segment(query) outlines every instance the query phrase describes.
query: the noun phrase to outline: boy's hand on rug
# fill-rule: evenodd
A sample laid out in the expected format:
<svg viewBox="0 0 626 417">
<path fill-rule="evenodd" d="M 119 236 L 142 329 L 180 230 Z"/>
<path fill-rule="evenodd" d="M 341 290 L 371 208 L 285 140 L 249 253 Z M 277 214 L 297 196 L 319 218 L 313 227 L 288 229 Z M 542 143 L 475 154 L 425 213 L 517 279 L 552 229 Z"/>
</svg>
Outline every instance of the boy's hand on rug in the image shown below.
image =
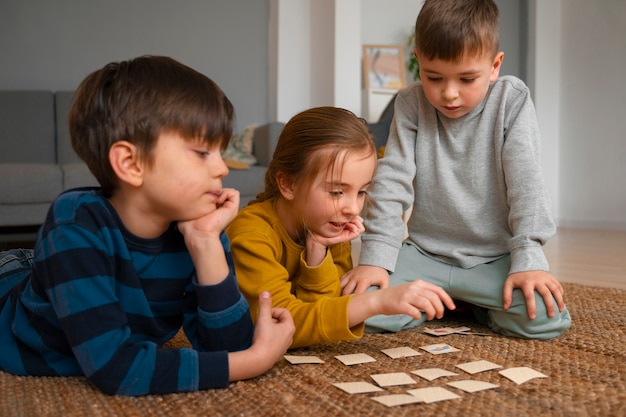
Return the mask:
<svg viewBox="0 0 626 417">
<path fill-rule="evenodd" d="M 281 308 L 272 308 L 272 302 L 271 295 L 267 292 L 262 292 L 259 297 L 259 310 L 253 338 L 252 346 L 246 350 L 242 351 L 229 353 L 229 381 L 234 381 L 256 377 L 270 369 L 277 361 L 281 359 L 293 342 L 293 336 L 295 332 L 295 326 L 291 315 L 288 310 Z"/>
<path fill-rule="evenodd" d="M 553 276 L 547 272 L 537 270 L 533 271 L 520 272 L 509 275 L 505 282 L 503 292 L 503 308 L 506 310 L 511 307 L 513 290 L 517 288 L 521 289 L 526 300 L 528 315 L 530 319 L 536 318 L 536 312 L 535 291 L 542 297 L 546 306 L 547 313 L 549 317 L 554 317 L 556 313 L 554 306 L 554 301 L 556 301 L 559 312 L 563 312 L 565 308 L 564 301 L 564 290 L 560 282 Z"/>
<path fill-rule="evenodd" d="M 284 308 L 273 308 L 271 295 L 265 291 L 259 295 L 258 314 L 253 340 L 253 344 L 263 344 L 273 358 L 272 365 L 281 358 L 293 342 L 293 336 L 295 332 L 295 325 L 292 317 L 289 311 Z"/>
<path fill-rule="evenodd" d="M 340 280 L 340 285 L 342 289 L 342 295 L 357 294 L 363 293 L 372 286 L 378 286 L 381 290 L 389 287 L 389 272 L 383 268 L 369 265 L 362 265 L 354 268 L 343 275 Z"/>
</svg>

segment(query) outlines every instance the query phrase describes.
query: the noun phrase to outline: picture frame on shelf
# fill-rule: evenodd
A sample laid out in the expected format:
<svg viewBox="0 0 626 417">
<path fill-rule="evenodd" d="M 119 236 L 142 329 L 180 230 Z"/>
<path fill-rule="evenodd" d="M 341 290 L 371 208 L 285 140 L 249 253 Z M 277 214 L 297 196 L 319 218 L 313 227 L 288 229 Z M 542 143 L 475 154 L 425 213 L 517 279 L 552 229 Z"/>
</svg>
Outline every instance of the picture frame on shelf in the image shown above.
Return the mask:
<svg viewBox="0 0 626 417">
<path fill-rule="evenodd" d="M 389 44 L 385 45 L 379 44 L 363 44 L 363 71 L 364 85 L 365 89 L 385 89 L 398 90 L 406 87 L 405 65 L 404 61 L 402 45 L 396 44 Z"/>
</svg>

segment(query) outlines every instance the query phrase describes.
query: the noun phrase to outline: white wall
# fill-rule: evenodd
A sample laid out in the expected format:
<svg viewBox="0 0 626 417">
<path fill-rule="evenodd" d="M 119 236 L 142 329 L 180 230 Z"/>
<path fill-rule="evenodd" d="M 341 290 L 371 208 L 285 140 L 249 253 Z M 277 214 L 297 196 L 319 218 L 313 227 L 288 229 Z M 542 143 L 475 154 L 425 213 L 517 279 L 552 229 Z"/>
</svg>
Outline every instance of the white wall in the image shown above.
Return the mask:
<svg viewBox="0 0 626 417">
<path fill-rule="evenodd" d="M 293 115 L 310 107 L 329 105 L 339 106 L 360 114 L 361 110 L 360 91 L 360 47 L 361 43 L 360 28 L 361 23 L 360 0 L 269 0 L 270 23 L 269 32 L 269 113 L 273 120 L 287 122 Z"/>
<path fill-rule="evenodd" d="M 626 3 L 620 0 L 533 0 L 534 57 L 531 65 L 532 81 L 535 86 L 535 100 L 544 142 L 544 170 L 557 204 L 557 221 L 560 226 L 572 227 L 626 230 L 626 142 L 623 137 L 626 130 L 626 85 L 623 81 L 623 70 L 626 66 Z"/>
<path fill-rule="evenodd" d="M 34 89 L 73 90 L 86 75 L 112 61 L 127 59 L 146 54 L 168 55 L 209 76 L 221 86 L 236 107 L 238 127 L 242 128 L 252 123 L 262 123 L 268 119 L 268 70 L 267 66 L 268 36 L 268 1 L 224 0 L 81 0 L 0 0 L 0 89 Z"/>
<path fill-rule="evenodd" d="M 561 21 L 560 16 L 561 0 L 546 0 L 542 1 L 532 1 L 529 8 L 529 49 L 528 84 L 532 91 L 542 138 L 542 162 L 545 182 L 551 197 L 554 218 L 560 225 L 560 163 L 561 159 L 560 146 L 561 141 L 560 126 L 560 68 L 561 62 L 559 58 L 561 47 Z"/>
<path fill-rule="evenodd" d="M 626 3 L 622 0 L 567 0 L 562 2 L 561 11 L 562 28 L 560 62 L 560 123 L 561 129 L 560 152 L 560 223 L 567 226 L 626 229 L 626 84 L 623 71 L 626 67 Z"/>
<path fill-rule="evenodd" d="M 311 101 L 311 90 L 310 85 L 312 68 L 310 47 L 311 43 L 310 34 L 309 0 L 269 0 L 269 7 L 270 20 L 268 53 L 269 57 L 268 66 L 268 76 L 270 88 L 268 92 L 269 98 L 268 104 L 270 120 L 276 120 L 285 122 L 295 113 L 306 108 Z"/>
</svg>

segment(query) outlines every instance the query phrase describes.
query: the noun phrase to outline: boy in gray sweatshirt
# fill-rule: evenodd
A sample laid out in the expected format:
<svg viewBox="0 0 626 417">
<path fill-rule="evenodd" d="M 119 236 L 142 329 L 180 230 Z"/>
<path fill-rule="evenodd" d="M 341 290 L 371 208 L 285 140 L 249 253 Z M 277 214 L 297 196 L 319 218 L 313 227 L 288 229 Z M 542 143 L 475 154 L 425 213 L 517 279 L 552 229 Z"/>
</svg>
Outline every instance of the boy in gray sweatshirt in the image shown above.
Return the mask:
<svg viewBox="0 0 626 417">
<path fill-rule="evenodd" d="M 562 286 L 551 273 L 541 246 L 555 233 L 548 194 L 542 178 L 539 128 L 529 90 L 521 80 L 511 76 L 498 77 L 504 55 L 499 50 L 499 18 L 497 6 L 490 0 L 426 0 L 416 20 L 415 55 L 419 62 L 420 80 L 397 94 L 395 112 L 384 156 L 380 161 L 365 210 L 365 232 L 358 266 L 341 278 L 344 295 L 419 280 L 439 285 L 455 300 L 471 304 L 476 318 L 496 332 L 515 337 L 546 339 L 557 337 L 572 324 L 564 303 Z M 418 318 L 397 315 L 372 317 L 365 323 L 371 331 L 397 331 L 419 325 L 427 319 L 423 315 Z M 437 305 L 442 301 L 425 286 L 423 295 Z M 408 238 L 403 241 L 405 227 L 402 216 L 409 208 Z"/>
</svg>

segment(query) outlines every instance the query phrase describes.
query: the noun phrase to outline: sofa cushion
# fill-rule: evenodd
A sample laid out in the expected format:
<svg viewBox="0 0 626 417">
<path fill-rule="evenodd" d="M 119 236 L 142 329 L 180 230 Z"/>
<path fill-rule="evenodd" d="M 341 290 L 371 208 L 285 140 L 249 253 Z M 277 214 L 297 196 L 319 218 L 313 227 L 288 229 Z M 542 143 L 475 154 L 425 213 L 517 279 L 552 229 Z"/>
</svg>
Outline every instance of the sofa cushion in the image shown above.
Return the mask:
<svg viewBox="0 0 626 417">
<path fill-rule="evenodd" d="M 247 169 L 252 165 L 256 164 L 257 160 L 253 154 L 253 141 L 252 141 L 256 125 L 252 124 L 247 127 L 240 133 L 233 135 L 227 148 L 222 154 L 223 159 L 229 168 L 238 169 Z"/>
<path fill-rule="evenodd" d="M 55 105 L 56 135 L 57 157 L 57 162 L 61 164 L 70 163 L 81 162 L 80 158 L 75 153 L 71 145 L 68 120 L 73 97 L 74 91 L 57 91 L 55 94 Z"/>
<path fill-rule="evenodd" d="M 55 122 L 53 93 L 49 91 L 34 91 L 0 91 L 0 143 L 2 147 L 0 154 L 0 163 L 14 163 L 18 162 L 31 163 L 56 163 L 55 136 Z"/>
<path fill-rule="evenodd" d="M 281 133 L 285 125 L 283 122 L 269 122 L 271 123 L 263 124 L 255 129 L 253 139 L 253 154 L 255 155 L 258 165 L 265 166 L 269 166 L 271 160 L 277 143 Z"/>
<path fill-rule="evenodd" d="M 223 180 L 223 187 L 234 188 L 239 191 L 242 198 L 242 208 L 249 198 L 254 197 L 264 189 L 264 178 L 267 167 L 258 165 L 252 165 L 249 170 L 230 170 L 228 175 Z"/>
<path fill-rule="evenodd" d="M 99 186 L 99 184 L 88 168 L 86 164 L 82 162 L 71 163 L 61 164 L 61 168 L 63 173 L 63 190 L 82 187 L 92 187 Z"/>
<path fill-rule="evenodd" d="M 0 165 L 0 197 L 0 203 L 5 204 L 19 204 L 42 203 L 48 204 L 62 192 L 63 175 L 60 166 L 56 164 L 18 163 L 6 163 Z"/>
<path fill-rule="evenodd" d="M 40 225 L 44 222 L 46 214 L 50 208 L 50 202 L 44 203 L 22 204 L 0 204 L 0 211 L 1 227 L 11 227 L 36 226 Z"/>
</svg>

